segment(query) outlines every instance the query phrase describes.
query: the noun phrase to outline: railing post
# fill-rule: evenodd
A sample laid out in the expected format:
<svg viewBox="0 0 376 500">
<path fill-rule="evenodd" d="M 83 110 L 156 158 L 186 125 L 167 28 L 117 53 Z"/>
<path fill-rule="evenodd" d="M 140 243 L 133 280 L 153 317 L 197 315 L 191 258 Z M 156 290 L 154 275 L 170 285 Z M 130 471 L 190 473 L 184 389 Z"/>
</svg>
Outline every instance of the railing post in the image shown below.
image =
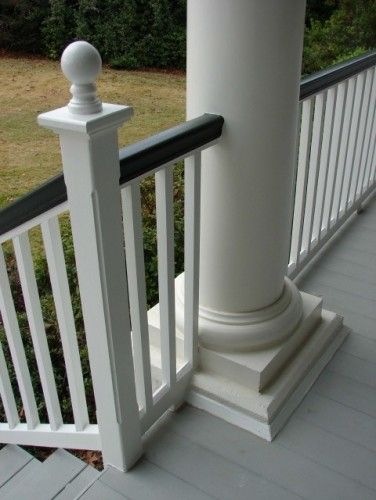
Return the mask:
<svg viewBox="0 0 376 500">
<path fill-rule="evenodd" d="M 141 435 L 138 404 L 136 398 L 128 305 L 128 298 L 123 241 L 119 179 L 120 174 L 117 130 L 132 114 L 132 108 L 124 106 L 101 103 L 96 94 L 95 80 L 101 69 L 101 59 L 96 49 L 86 42 L 80 41 L 72 44 L 64 51 L 61 62 L 63 73 L 72 83 L 71 92 L 73 96 L 68 106 L 40 115 L 38 119 L 40 125 L 51 129 L 60 135 L 64 174 L 67 190 L 76 261 L 89 356 L 97 410 L 97 418 L 101 439 L 104 462 L 122 470 L 128 470 L 142 454 Z"/>
</svg>

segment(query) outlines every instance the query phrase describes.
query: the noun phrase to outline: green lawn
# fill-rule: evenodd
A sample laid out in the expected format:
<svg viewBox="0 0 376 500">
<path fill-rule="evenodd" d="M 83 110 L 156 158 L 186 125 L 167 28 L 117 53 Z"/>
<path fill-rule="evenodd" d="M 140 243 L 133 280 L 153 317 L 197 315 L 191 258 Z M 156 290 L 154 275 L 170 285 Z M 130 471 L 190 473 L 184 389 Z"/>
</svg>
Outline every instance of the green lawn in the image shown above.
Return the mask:
<svg viewBox="0 0 376 500">
<path fill-rule="evenodd" d="M 38 114 L 64 105 L 70 100 L 69 83 L 61 73 L 59 63 L 42 59 L 30 58 L 18 58 L 3 56 L 0 59 L 0 107 L 1 111 L 0 134 L 0 207 L 6 205 L 61 170 L 61 163 L 58 141 L 53 133 L 39 127 L 36 122 Z M 120 71 L 104 68 L 98 80 L 98 91 L 101 99 L 105 102 L 133 105 L 135 113 L 134 118 L 119 131 L 119 146 L 125 146 L 185 120 L 185 76 L 181 74 Z"/>
</svg>

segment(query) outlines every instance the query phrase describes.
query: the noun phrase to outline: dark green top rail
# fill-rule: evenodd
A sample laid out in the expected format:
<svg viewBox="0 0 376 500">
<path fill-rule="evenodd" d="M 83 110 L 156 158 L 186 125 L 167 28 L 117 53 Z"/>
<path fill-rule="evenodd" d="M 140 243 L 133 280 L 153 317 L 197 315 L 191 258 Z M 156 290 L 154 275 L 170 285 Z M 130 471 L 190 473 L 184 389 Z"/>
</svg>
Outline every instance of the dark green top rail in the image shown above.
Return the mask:
<svg viewBox="0 0 376 500">
<path fill-rule="evenodd" d="M 120 150 L 120 185 L 140 176 L 165 164 L 186 156 L 192 151 L 203 147 L 221 136 L 224 119 L 220 116 L 212 114 L 205 114 L 200 117 L 188 121 Z M 0 235 L 5 233 L 57 206 L 67 200 L 67 193 L 62 172 L 0 211 Z"/>
<path fill-rule="evenodd" d="M 376 65 L 376 51 L 373 51 L 335 65 L 309 76 L 302 78 L 300 86 L 300 100 L 303 100 L 353 76 L 363 71 Z"/>
</svg>

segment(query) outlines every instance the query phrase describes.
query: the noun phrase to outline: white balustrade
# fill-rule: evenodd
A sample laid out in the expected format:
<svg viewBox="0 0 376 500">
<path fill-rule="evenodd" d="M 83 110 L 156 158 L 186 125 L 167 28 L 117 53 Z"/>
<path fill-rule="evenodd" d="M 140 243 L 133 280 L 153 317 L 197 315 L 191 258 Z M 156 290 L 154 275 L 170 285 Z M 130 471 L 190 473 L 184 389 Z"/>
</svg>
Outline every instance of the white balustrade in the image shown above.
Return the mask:
<svg viewBox="0 0 376 500">
<path fill-rule="evenodd" d="M 375 166 L 376 106 L 376 86 L 375 65 L 301 101 L 301 116 L 298 145 L 295 206 L 291 242 L 290 260 L 288 273 L 291 278 L 297 277 L 307 266 L 329 240 L 376 190 Z"/>
<path fill-rule="evenodd" d="M 39 116 L 40 124 L 59 133 L 68 200 L 0 235 L 0 245 L 13 243 L 16 271 L 19 276 L 33 349 L 37 364 L 33 372 L 40 380 L 43 392 L 37 399 L 46 405 L 47 417 L 40 418 L 20 328 L 6 264 L 1 248 L 0 257 L 0 311 L 11 359 L 6 360 L 0 343 L 0 395 L 6 421 L 0 423 L 0 442 L 30 445 L 102 450 L 105 462 L 121 469 L 130 468 L 142 452 L 141 436 L 171 407 L 182 403 L 196 363 L 198 348 L 198 294 L 201 151 L 214 144 L 213 140 L 139 176 L 119 187 L 119 159 L 116 128 L 131 115 L 131 108 L 100 103 L 95 91 L 95 78 L 100 69 L 100 59 L 94 48 L 84 42 L 70 45 L 62 57 L 63 70 L 72 83 L 72 98 L 68 106 Z M 36 231 L 41 237 L 38 244 L 45 256 L 63 353 L 61 361 L 66 372 L 73 422 L 64 422 L 53 370 L 31 247 Z M 148 175 L 155 178 L 160 329 L 158 333 L 149 324 L 144 254 L 142 211 L 140 184 Z M 86 337 L 96 406 L 97 424 L 90 421 L 59 219 L 71 225 Z M 177 335 L 175 323 L 174 187 L 173 168 L 185 158 L 185 213 L 184 230 L 185 292 L 184 331 Z M 13 393 L 7 364 L 13 366 L 20 397 Z M 156 350 L 161 360 L 156 361 Z"/>
</svg>

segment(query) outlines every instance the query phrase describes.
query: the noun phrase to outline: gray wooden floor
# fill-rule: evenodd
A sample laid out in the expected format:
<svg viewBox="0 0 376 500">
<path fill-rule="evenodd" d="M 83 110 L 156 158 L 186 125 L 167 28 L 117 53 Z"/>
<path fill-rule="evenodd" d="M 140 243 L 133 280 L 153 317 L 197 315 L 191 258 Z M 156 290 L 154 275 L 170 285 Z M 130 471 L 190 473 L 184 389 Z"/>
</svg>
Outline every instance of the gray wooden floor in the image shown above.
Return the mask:
<svg viewBox="0 0 376 500">
<path fill-rule="evenodd" d="M 327 367 L 282 431 L 271 444 L 194 408 L 187 407 L 168 417 L 157 433 L 148 442 L 145 457 L 131 472 L 124 474 L 109 468 L 77 495 L 78 489 L 65 490 L 65 498 L 155 500 L 254 499 L 277 500 L 301 498 L 314 499 L 340 499 L 357 500 L 376 499 L 376 201 L 358 217 L 314 267 L 300 285 L 301 289 L 324 297 L 324 306 L 343 315 L 346 323 L 353 331 Z M 10 474 L 6 468 L 0 472 L 0 484 L 2 475 Z M 28 467 L 40 467 L 34 462 L 29 462 Z M 34 498 L 16 495 L 6 498 Z M 47 498 L 44 494 L 35 498 Z"/>
<path fill-rule="evenodd" d="M 148 445 L 145 459 L 127 475 L 108 469 L 81 498 L 87 499 L 118 498 L 163 500 L 208 499 L 291 499 L 295 498 L 357 500 L 376 499 L 376 205 L 374 201 L 365 212 L 358 216 L 300 284 L 301 289 L 324 297 L 324 306 L 343 315 L 346 323 L 353 331 L 327 367 L 279 436 L 270 444 L 205 413 L 189 407 L 173 415 Z"/>
</svg>

